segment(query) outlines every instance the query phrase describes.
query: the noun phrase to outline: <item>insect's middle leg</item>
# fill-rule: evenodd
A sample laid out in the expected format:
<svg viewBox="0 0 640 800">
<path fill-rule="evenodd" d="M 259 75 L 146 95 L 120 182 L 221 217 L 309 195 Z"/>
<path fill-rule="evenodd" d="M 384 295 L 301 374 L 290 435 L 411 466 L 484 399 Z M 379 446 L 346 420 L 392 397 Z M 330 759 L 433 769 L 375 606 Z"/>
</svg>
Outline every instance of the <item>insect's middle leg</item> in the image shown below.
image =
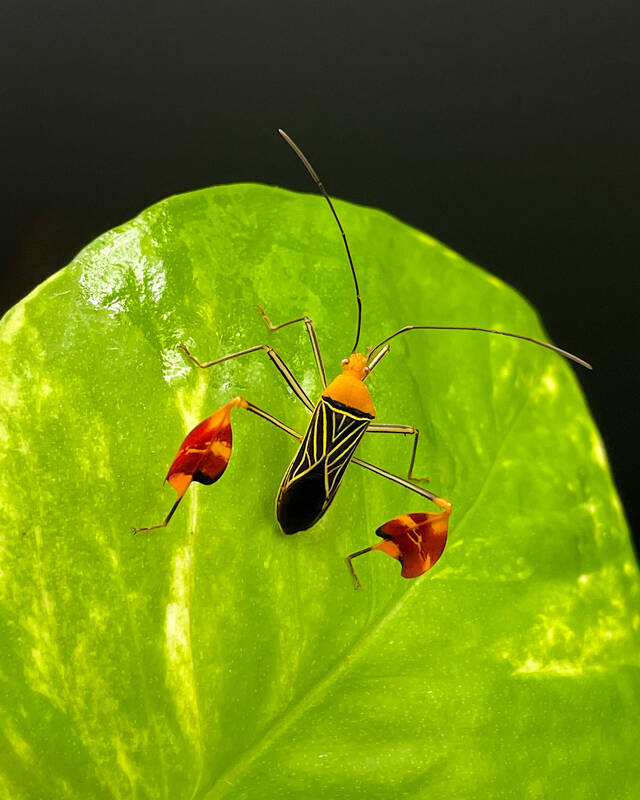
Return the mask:
<svg viewBox="0 0 640 800">
<path fill-rule="evenodd" d="M 202 369 L 207 369 L 213 366 L 260 350 L 265 351 L 294 393 L 300 400 L 310 411 L 314 411 L 314 405 L 300 384 L 282 359 L 274 349 L 267 345 L 259 345 L 207 362 L 202 362 L 190 352 L 186 345 L 182 343 L 178 346 L 188 358 L 198 367 Z"/>
<path fill-rule="evenodd" d="M 388 433 L 410 435 L 414 437 L 411 457 L 407 477 L 408 480 L 428 482 L 430 477 L 424 476 L 416 477 L 413 473 L 419 438 L 419 429 L 412 426 L 393 424 L 383 424 L 371 423 L 366 431 L 369 433 Z"/>
</svg>

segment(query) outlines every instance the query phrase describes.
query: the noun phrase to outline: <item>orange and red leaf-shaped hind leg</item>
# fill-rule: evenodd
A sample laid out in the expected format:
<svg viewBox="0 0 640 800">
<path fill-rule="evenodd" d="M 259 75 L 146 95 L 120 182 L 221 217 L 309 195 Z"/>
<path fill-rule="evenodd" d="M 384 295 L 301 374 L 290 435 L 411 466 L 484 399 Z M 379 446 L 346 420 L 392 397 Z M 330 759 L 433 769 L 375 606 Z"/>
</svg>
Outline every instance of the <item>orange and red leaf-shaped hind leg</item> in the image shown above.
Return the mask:
<svg viewBox="0 0 640 800">
<path fill-rule="evenodd" d="M 451 503 L 443 498 L 435 497 L 433 501 L 443 510 L 439 512 L 417 512 L 402 515 L 389 521 L 377 529 L 376 534 L 383 540 L 377 544 L 351 554 L 346 559 L 354 579 L 356 588 L 360 588 L 361 584 L 352 564 L 353 558 L 374 550 L 379 550 L 399 561 L 402 567 L 401 575 L 406 578 L 415 578 L 425 573 L 438 561 L 446 545 L 450 515 L 452 508 Z"/>
<path fill-rule="evenodd" d="M 240 397 L 236 397 L 227 404 L 202 421 L 187 434 L 174 459 L 165 478 L 177 492 L 178 497 L 164 521 L 156 525 L 133 528 L 134 533 L 166 527 L 185 493 L 193 481 L 209 485 L 220 479 L 228 464 L 232 450 L 232 432 L 230 418 L 231 410 L 236 407 L 247 408 L 248 402 Z"/>
</svg>

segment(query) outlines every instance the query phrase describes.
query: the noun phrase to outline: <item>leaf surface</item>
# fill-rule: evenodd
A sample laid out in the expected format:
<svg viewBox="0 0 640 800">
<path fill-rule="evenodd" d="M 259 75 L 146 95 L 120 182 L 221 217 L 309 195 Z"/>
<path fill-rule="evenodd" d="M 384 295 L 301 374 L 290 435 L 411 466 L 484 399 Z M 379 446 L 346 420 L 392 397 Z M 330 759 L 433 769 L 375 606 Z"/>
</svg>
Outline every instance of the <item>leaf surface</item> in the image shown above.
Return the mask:
<svg viewBox="0 0 640 800">
<path fill-rule="evenodd" d="M 355 299 L 338 231 L 321 199 L 257 185 L 234 185 L 169 198 L 101 237 L 9 313 L 0 324 L 1 465 L 0 598 L 0 795 L 9 798 L 142 798 L 258 800 L 265 798 L 634 798 L 640 796 L 638 573 L 604 450 L 570 367 L 561 358 L 533 345 L 477 333 L 415 332 L 399 338 L 369 381 L 379 421 L 414 425 L 422 431 L 415 473 L 430 475 L 429 488 L 454 502 L 448 545 L 434 570 L 414 581 L 402 580 L 398 563 L 377 552 L 357 559 L 363 589 L 355 592 L 343 557 L 376 541 L 375 529 L 399 514 L 433 510 L 418 497 L 352 464 L 332 508 L 314 529 L 285 538 L 276 525 L 273 502 L 296 440 L 242 410 L 233 410 L 234 452 L 224 477 L 212 487 L 192 485 L 168 528 L 133 538 L 130 528 L 162 521 L 176 496 L 162 480 L 187 430 L 239 394 L 301 432 L 310 417 L 262 351 L 201 372 L 176 349 L 182 341 L 203 361 L 266 342 L 275 347 L 313 399 L 322 390 L 303 325 L 268 333 L 254 307 L 260 302 L 276 324 L 307 313 L 315 322 L 328 374 L 335 375 L 355 336 Z M 535 312 L 517 293 L 434 240 L 380 212 L 336 202 L 358 269 L 364 306 L 363 347 L 407 324 L 478 325 L 544 338 Z M 406 475 L 412 441 L 401 436 L 369 434 L 357 454 L 391 471 Z"/>
</svg>

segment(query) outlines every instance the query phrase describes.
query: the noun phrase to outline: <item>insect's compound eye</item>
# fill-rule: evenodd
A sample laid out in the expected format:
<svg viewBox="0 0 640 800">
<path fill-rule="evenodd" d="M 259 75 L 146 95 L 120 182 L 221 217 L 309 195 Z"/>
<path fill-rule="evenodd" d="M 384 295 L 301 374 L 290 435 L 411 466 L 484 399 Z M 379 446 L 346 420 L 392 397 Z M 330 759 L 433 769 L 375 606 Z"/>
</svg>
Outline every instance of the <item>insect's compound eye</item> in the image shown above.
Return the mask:
<svg viewBox="0 0 640 800">
<path fill-rule="evenodd" d="M 363 370 L 364 375 L 366 376 L 370 374 L 370 370 L 371 371 L 369 366 L 365 366 Z"/>
<path fill-rule="evenodd" d="M 349 364 L 349 359 L 347 358 L 343 358 L 341 362 L 342 365 L 345 366 Z"/>
</svg>

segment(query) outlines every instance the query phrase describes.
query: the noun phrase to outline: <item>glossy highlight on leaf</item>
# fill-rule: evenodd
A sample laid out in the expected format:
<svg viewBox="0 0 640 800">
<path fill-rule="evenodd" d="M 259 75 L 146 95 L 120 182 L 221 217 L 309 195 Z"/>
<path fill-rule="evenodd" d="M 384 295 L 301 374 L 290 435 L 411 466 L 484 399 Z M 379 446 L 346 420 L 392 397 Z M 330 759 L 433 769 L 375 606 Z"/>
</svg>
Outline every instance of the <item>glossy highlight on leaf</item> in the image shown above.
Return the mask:
<svg viewBox="0 0 640 800">
<path fill-rule="evenodd" d="M 401 580 L 393 559 L 370 555 L 356 561 L 363 588 L 356 592 L 344 556 L 371 545 L 380 526 L 407 513 L 430 513 L 407 490 L 352 464 L 333 504 L 313 529 L 285 537 L 275 520 L 274 498 L 299 442 L 250 413 L 233 419 L 233 458 L 214 486 L 191 485 L 166 529 L 131 537 L 131 525 L 161 520 L 176 496 L 162 478 L 189 430 L 240 395 L 302 433 L 311 417 L 262 350 L 202 371 L 183 357 L 181 342 L 205 361 L 265 343 L 275 349 L 314 401 L 323 391 L 303 324 L 269 332 L 255 307 L 260 303 L 276 324 L 307 314 L 314 322 L 330 381 L 352 348 L 355 319 L 353 283 L 339 234 L 322 198 L 256 185 L 235 185 L 171 197 L 99 238 L 4 317 L 0 333 L 0 798 L 228 800 L 390 800 L 493 798 L 633 800 L 640 796 L 640 671 L 638 570 L 602 443 L 569 364 L 542 348 L 503 337 L 461 332 L 417 332 L 391 341 L 392 350 L 367 381 L 379 422 L 420 428 L 415 473 L 430 475 L 429 489 L 453 503 L 446 548 L 435 567 L 415 581 Z M 515 291 L 428 236 L 378 211 L 335 201 L 358 272 L 363 305 L 363 349 L 408 324 L 473 325 L 548 339 L 533 308 Z M 403 436 L 366 434 L 356 456 L 402 476 L 407 474 L 412 442 Z M 175 472 L 188 477 L 193 463 Z"/>
</svg>

